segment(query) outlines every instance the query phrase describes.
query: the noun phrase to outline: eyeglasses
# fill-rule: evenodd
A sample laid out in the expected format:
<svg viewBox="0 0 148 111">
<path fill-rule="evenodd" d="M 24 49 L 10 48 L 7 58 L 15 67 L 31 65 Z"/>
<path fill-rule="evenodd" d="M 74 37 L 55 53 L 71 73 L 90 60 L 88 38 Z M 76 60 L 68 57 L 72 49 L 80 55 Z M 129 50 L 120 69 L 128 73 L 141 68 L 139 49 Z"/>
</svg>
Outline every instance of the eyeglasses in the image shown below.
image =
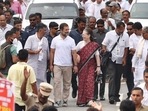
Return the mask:
<svg viewBox="0 0 148 111">
<path fill-rule="evenodd" d="M 35 19 L 28 19 L 31 21 L 35 21 Z"/>
</svg>

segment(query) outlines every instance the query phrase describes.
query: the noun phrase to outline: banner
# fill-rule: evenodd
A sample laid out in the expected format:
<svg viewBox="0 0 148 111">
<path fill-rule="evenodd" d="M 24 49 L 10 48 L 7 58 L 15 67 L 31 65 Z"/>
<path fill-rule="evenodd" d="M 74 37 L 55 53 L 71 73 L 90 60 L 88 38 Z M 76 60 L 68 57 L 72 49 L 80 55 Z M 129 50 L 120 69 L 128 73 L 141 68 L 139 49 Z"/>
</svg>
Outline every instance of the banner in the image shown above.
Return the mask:
<svg viewBox="0 0 148 111">
<path fill-rule="evenodd" d="M 14 95 L 13 90 L 12 83 L 4 79 L 0 79 L 0 111 L 14 111 Z"/>
</svg>

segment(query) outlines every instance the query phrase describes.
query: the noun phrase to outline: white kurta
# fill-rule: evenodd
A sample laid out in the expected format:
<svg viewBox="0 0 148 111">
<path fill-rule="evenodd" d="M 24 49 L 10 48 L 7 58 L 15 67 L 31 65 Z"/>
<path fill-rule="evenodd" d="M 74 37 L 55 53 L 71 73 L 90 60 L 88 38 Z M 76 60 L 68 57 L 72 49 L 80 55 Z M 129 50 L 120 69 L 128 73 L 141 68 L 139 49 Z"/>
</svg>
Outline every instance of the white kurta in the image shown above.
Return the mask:
<svg viewBox="0 0 148 111">
<path fill-rule="evenodd" d="M 39 83 L 45 81 L 46 81 L 46 75 L 47 65 L 47 61 L 49 57 L 49 52 L 48 41 L 44 36 L 41 40 L 39 39 L 38 38 L 36 34 L 31 36 L 27 39 L 25 46 L 25 49 L 33 50 L 34 51 L 38 50 L 39 47 L 42 47 L 42 51 L 41 49 L 42 54 L 29 54 L 28 61 L 27 63 L 31 66 L 32 66 L 35 72 L 37 80 L 37 85 L 41 84 Z M 42 44 L 40 43 L 42 40 Z"/>
<path fill-rule="evenodd" d="M 145 63 L 148 52 L 148 40 L 145 40 L 145 42 L 142 50 L 142 54 L 141 58 L 137 57 L 136 53 L 137 55 L 137 49 L 133 57 L 132 62 L 132 67 L 136 68 L 135 69 L 134 76 L 134 83 L 136 87 L 142 80 L 143 82 L 143 72 L 145 68 Z"/>
</svg>

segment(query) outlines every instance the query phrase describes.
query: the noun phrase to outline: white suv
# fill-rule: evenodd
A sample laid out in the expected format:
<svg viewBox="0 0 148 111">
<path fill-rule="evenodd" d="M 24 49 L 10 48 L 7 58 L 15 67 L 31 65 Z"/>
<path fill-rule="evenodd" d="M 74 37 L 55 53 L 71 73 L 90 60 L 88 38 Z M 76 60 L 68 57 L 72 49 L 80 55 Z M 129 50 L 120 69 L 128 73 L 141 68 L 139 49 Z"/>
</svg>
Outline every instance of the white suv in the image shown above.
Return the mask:
<svg viewBox="0 0 148 111">
<path fill-rule="evenodd" d="M 140 23 L 144 26 L 148 26 L 148 8 L 147 10 L 148 6 L 148 0 L 133 0 L 132 4 L 131 5 L 130 10 L 129 10 L 131 15 L 130 20 L 132 22 L 142 22 Z"/>
<path fill-rule="evenodd" d="M 78 17 L 79 13 L 78 15 L 78 8 L 80 5 L 80 4 L 79 0 L 32 0 L 28 5 L 26 12 L 23 18 L 23 29 L 27 26 L 29 25 L 29 15 L 33 13 L 37 13 L 37 12 L 42 14 L 42 22 L 48 26 L 51 21 L 54 21 L 58 23 L 59 24 L 60 24 L 64 22 L 68 24 L 71 29 L 72 25 L 73 19 L 74 18 Z"/>
</svg>

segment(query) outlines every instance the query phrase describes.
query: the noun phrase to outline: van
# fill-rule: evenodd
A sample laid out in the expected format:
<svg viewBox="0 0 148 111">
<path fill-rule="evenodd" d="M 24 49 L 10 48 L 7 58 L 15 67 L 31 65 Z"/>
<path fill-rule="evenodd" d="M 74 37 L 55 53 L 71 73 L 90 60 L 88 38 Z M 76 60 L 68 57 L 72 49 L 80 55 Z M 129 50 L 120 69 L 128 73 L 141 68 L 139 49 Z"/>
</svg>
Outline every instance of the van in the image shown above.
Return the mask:
<svg viewBox="0 0 148 111">
<path fill-rule="evenodd" d="M 141 22 L 142 26 L 145 27 L 143 26 L 148 26 L 148 9 L 147 11 L 148 5 L 148 0 L 133 0 L 132 4 L 131 5 L 129 10 L 130 12 L 131 17 L 130 15 L 130 21 L 135 23 L 136 22 Z"/>
<path fill-rule="evenodd" d="M 47 24 L 45 25 L 49 26 L 49 23 L 52 21 L 56 22 L 60 25 L 62 23 L 67 23 L 71 29 L 73 21 L 73 19 L 79 16 L 78 7 L 79 9 L 80 4 L 79 0 L 31 0 L 27 7 L 26 12 L 24 15 L 23 19 L 23 23 L 22 25 L 23 29 L 27 26 L 29 25 L 29 15 L 33 13 L 37 13 L 37 12 L 42 14 L 42 23 Z"/>
</svg>

